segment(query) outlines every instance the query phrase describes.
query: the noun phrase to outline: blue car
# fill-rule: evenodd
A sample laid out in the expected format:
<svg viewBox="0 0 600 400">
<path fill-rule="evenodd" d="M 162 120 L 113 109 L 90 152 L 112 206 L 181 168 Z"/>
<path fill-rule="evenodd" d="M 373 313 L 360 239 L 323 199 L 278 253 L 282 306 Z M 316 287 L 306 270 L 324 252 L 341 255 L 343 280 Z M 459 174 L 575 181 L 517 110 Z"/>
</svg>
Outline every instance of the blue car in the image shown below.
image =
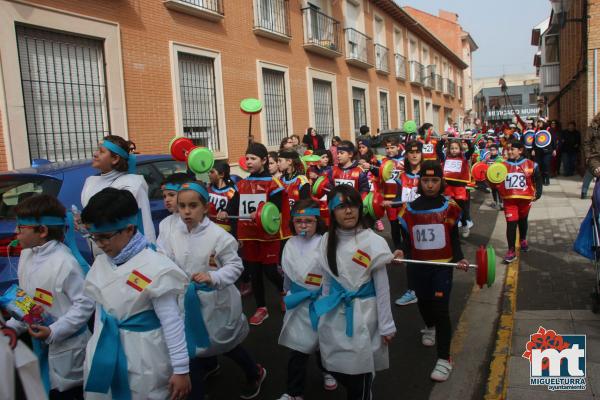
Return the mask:
<svg viewBox="0 0 600 400">
<path fill-rule="evenodd" d="M 16 204 L 30 196 L 43 193 L 56 196 L 69 211 L 73 204 L 81 211 L 81 194 L 84 183 L 87 177 L 98 174 L 98 170 L 91 167 L 91 160 L 48 163 L 8 172 L 0 173 L 0 295 L 9 286 L 17 281 L 16 274 L 21 249 L 10 244 L 16 237 L 15 231 L 16 221 L 13 209 Z M 173 173 L 186 172 L 187 167 L 184 162 L 174 161 L 169 155 L 137 155 L 137 173 L 143 175 L 148 185 L 148 191 L 152 216 L 157 234 L 159 222 L 170 213 L 164 207 L 160 187 L 162 180 Z M 85 258 L 91 263 L 91 254 L 87 241 L 77 233 L 76 238 L 78 247 Z"/>
</svg>

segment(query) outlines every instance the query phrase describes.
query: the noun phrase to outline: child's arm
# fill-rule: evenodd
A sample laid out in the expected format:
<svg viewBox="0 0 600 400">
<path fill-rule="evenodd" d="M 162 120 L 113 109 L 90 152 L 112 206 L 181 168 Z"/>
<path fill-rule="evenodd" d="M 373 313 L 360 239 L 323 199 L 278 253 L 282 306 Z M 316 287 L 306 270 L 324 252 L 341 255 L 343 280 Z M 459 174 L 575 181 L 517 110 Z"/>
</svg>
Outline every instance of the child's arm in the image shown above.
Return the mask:
<svg viewBox="0 0 600 400">
<path fill-rule="evenodd" d="M 534 166 L 534 172 L 535 192 L 536 190 L 535 196 L 535 200 L 539 199 L 542 195 L 543 185 L 543 177 L 537 164 L 537 162 Z"/>
<path fill-rule="evenodd" d="M 238 245 L 234 238 L 231 235 L 227 234 L 222 237 L 224 244 L 217 246 L 216 255 L 214 256 L 218 259 L 220 266 L 217 270 L 208 271 L 207 273 L 210 278 L 210 284 L 217 289 L 222 289 L 232 284 L 234 284 L 241 275 L 244 269 L 242 261 L 238 254 Z M 196 275 L 193 276 L 194 280 L 196 280 Z"/>
<path fill-rule="evenodd" d="M 389 284 L 387 272 L 386 268 L 384 267 L 375 269 L 372 275 L 375 287 L 377 306 L 378 326 L 380 335 L 385 337 L 392 336 L 396 333 L 396 329 L 391 310 L 391 305 Z"/>
</svg>

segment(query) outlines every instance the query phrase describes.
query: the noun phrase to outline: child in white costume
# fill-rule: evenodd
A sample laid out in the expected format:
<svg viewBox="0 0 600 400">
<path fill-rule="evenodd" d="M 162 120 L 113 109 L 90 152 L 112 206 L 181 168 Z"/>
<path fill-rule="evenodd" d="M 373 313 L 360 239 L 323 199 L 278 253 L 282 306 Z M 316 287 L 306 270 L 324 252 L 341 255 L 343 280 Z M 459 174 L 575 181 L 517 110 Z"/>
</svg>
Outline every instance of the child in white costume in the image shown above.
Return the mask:
<svg viewBox="0 0 600 400">
<path fill-rule="evenodd" d="M 282 267 L 284 274 L 284 289 L 288 293 L 284 299 L 287 311 L 284 317 L 282 329 L 279 338 L 279 344 L 291 349 L 288 362 L 287 392 L 281 396 L 280 400 L 299 400 L 303 398 L 308 358 L 317 351 L 317 359 L 319 367 L 323 370 L 318 349 L 317 325 L 318 321 L 314 308 L 314 303 L 320 295 L 324 272 L 316 259 L 318 246 L 326 227 L 320 216 L 320 208 L 318 203 L 311 199 L 300 199 L 294 205 L 291 212 L 292 219 L 291 226 L 294 236 L 288 240 L 284 248 L 282 258 Z M 323 371 L 324 379 L 324 389 L 334 391 L 337 387 L 337 383 L 331 374 Z"/>
<path fill-rule="evenodd" d="M 33 325 L 28 328 L 26 324 L 11 318 L 6 324 L 20 333 L 27 331 L 33 337 L 35 353 L 40 359 L 40 367 L 42 379 L 47 391 L 75 398 L 82 398 L 83 372 L 83 364 L 86 344 L 90 336 L 87 323 L 94 309 L 94 302 L 83 293 L 84 275 L 81 267 L 67 246 L 63 244 L 66 221 L 66 211 L 63 205 L 54 197 L 47 195 L 35 195 L 19 203 L 15 208 L 17 219 L 17 238 L 23 250 L 20 255 L 18 270 L 19 286 L 44 309 L 53 321 L 49 326 Z"/>
<path fill-rule="evenodd" d="M 135 174 L 135 156 L 129 153 L 129 149 L 132 143 L 118 136 L 108 135 L 99 145 L 98 150 L 93 153 L 92 167 L 100 170 L 100 175 L 89 176 L 86 180 L 81 195 L 81 203 L 83 207 L 87 205 L 92 196 L 107 187 L 111 187 L 130 191 L 134 195 L 138 207 L 141 211 L 141 216 L 143 232 L 147 239 L 154 244 L 156 240 L 156 235 L 153 223 L 148 195 L 148 186 L 143 176 Z"/>
<path fill-rule="evenodd" d="M 162 246 L 158 249 L 178 265 L 192 281 L 184 297 L 186 336 L 190 358 L 198 357 L 192 360 L 192 379 L 194 383 L 191 398 L 200 399 L 204 397 L 203 379 L 195 376 L 197 371 L 196 365 L 201 365 L 209 357 L 224 354 L 231 358 L 245 371 L 247 384 L 242 391 L 241 398 L 246 399 L 257 397 L 266 374 L 266 370 L 254 362 L 250 356 L 240 345 L 247 335 L 249 330 L 248 323 L 242 311 L 241 296 L 234 283 L 241 275 L 243 268 L 242 262 L 237 252 L 238 244 L 234 237 L 207 218 L 209 194 L 202 183 L 190 182 L 181 185 L 178 192 L 177 203 L 179 219 L 166 238 L 161 231 L 159 242 Z"/>
<path fill-rule="evenodd" d="M 185 173 L 174 173 L 166 178 L 161 185 L 161 190 L 165 209 L 172 214 L 170 214 L 159 222 L 159 235 L 157 238 L 157 248 L 164 247 L 164 243 L 160 242 L 171 236 L 170 232 L 174 230 L 176 225 L 180 218 L 177 212 L 177 194 L 181 184 L 188 182 L 194 178 Z"/>
<path fill-rule="evenodd" d="M 326 273 L 323 289 L 323 296 L 315 304 L 315 312 L 320 319 L 318 327 L 319 344 L 324 367 L 334 375 L 347 389 L 347 398 L 354 400 L 370 400 L 372 382 L 375 371 L 389 368 L 388 347 L 396 331 L 391 311 L 388 276 L 385 267 L 394 257 L 385 239 L 362 226 L 362 202 L 359 193 L 350 186 L 341 185 L 334 188 L 329 195 L 329 208 L 332 215 L 329 232 L 323 236 L 318 252 L 318 259 Z"/>
<path fill-rule="evenodd" d="M 188 280 L 184 273 L 168 258 L 150 249 L 147 239 L 136 230 L 137 205 L 132 194 L 125 190 L 106 188 L 92 197 L 82 214 L 82 221 L 87 227 L 92 239 L 104 253 L 96 257 L 95 261 L 86 278 L 85 292 L 97 302 L 94 334 L 88 343 L 85 365 L 85 390 L 87 399 L 108 398 L 150 399 L 185 398 L 190 391 L 189 366 L 183 323 L 177 299 L 185 290 Z"/>
</svg>

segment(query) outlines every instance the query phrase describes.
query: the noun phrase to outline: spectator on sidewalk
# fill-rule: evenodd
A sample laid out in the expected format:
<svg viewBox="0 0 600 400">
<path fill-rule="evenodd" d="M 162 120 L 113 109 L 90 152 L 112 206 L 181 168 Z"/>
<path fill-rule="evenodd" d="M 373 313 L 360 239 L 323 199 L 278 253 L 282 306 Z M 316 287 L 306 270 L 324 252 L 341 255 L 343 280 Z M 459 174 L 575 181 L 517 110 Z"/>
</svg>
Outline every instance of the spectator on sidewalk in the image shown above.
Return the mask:
<svg viewBox="0 0 600 400">
<path fill-rule="evenodd" d="M 318 150 L 325 150 L 325 147 L 323 137 L 317 133 L 316 129 L 309 127 L 306 132 L 301 142 L 306 146 L 306 148 L 313 151 Z"/>
<path fill-rule="evenodd" d="M 543 147 L 538 147 L 534 141 L 532 153 L 531 153 L 541 170 L 543 181 L 543 186 L 549 185 L 550 181 L 552 159 L 556 156 L 556 149 L 557 135 L 552 133 L 551 128 L 546 128 L 551 135 L 551 143 Z"/>
<path fill-rule="evenodd" d="M 590 125 L 586 131 L 583 140 L 584 161 L 586 169 L 586 173 L 582 187 L 581 196 L 582 199 L 586 197 L 590 183 L 593 177 L 600 177 L 600 113 L 597 113 L 592 120 Z"/>
<path fill-rule="evenodd" d="M 580 149 L 581 136 L 580 132 L 576 128 L 576 123 L 572 120 L 568 125 L 568 129 L 561 132 L 561 138 L 560 151 L 562 159 L 563 171 L 564 176 L 571 176 L 574 174 L 577 161 L 577 157 Z"/>
</svg>

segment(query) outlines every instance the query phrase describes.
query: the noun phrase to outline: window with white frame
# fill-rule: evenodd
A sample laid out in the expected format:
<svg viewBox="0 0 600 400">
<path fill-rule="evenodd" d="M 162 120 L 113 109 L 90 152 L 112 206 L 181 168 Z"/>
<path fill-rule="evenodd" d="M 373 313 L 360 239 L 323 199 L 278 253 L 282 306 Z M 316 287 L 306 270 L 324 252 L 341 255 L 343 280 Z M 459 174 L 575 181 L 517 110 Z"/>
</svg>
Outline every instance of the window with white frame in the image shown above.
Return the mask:
<svg viewBox="0 0 600 400">
<path fill-rule="evenodd" d="M 283 138 L 289 136 L 287 106 L 288 99 L 287 97 L 285 79 L 285 72 L 283 71 L 266 68 L 262 68 L 264 107 L 263 111 L 266 128 L 266 132 L 267 146 L 278 146 Z"/>
<path fill-rule="evenodd" d="M 313 79 L 313 94 L 314 116 L 314 127 L 323 138 L 326 143 L 334 136 L 334 131 L 335 127 L 334 122 L 333 95 L 332 82 L 318 79 Z"/>
<path fill-rule="evenodd" d="M 360 135 L 360 127 L 367 124 L 366 97 L 366 93 L 365 89 L 356 87 L 352 87 L 352 94 L 354 127 L 354 131 L 356 135 Z"/>
<path fill-rule="evenodd" d="M 399 95 L 398 98 L 399 123 L 399 127 L 402 128 L 407 119 L 406 102 L 406 97 L 404 96 Z"/>
<path fill-rule="evenodd" d="M 395 28 L 394 31 L 394 52 L 397 54 L 403 55 L 404 53 L 404 46 L 402 32 L 399 28 Z"/>
<path fill-rule="evenodd" d="M 379 91 L 379 103 L 380 125 L 380 130 L 384 131 L 389 129 L 389 118 L 388 97 L 388 93 L 384 91 Z"/>
<path fill-rule="evenodd" d="M 417 126 L 417 127 L 421 126 L 421 115 L 420 104 L 420 100 L 417 99 L 413 99 L 413 119 Z"/>
<path fill-rule="evenodd" d="M 52 161 L 75 160 L 91 157 L 99 141 L 110 132 L 107 98 L 103 42 L 99 40 L 19 25 L 16 25 L 17 43 L 30 159 L 42 158 Z"/>
</svg>

